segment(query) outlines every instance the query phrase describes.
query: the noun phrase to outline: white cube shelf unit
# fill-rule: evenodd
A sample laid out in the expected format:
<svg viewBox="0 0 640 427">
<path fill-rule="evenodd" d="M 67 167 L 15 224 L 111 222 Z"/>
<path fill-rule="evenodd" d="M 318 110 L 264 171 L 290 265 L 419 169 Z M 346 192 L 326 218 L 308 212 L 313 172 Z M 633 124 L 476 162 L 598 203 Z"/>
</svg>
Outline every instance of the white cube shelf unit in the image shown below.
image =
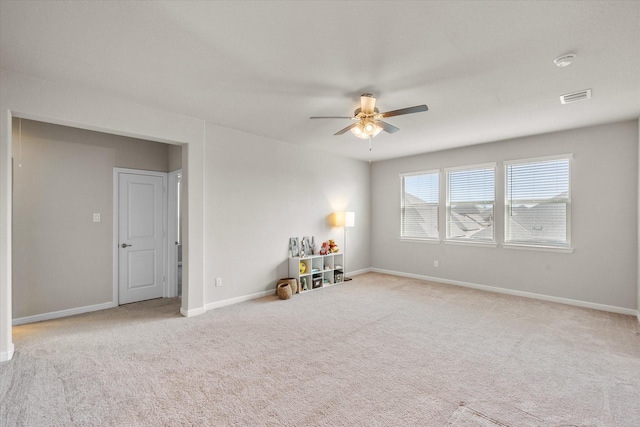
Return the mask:
<svg viewBox="0 0 640 427">
<path fill-rule="evenodd" d="M 322 287 L 329 286 L 342 281 L 343 273 L 343 253 L 333 253 L 325 255 L 313 255 L 302 258 L 298 257 L 289 258 L 289 277 L 297 279 L 298 283 L 299 291 L 304 292 L 304 283 L 306 282 L 307 290 L 317 289 Z M 304 263 L 306 268 L 302 274 L 300 271 L 300 263 Z M 336 282 L 336 272 L 338 276 L 338 280 Z"/>
</svg>

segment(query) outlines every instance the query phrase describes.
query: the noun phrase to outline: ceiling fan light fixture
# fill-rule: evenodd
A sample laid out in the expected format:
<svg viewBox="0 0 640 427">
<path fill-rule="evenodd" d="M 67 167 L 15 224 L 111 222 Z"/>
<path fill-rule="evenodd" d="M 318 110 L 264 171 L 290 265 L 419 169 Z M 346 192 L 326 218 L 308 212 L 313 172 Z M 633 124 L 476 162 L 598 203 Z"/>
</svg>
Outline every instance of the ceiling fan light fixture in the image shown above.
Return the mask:
<svg viewBox="0 0 640 427">
<path fill-rule="evenodd" d="M 386 118 L 427 111 L 428 108 L 426 104 L 384 112 L 380 113 L 379 109 L 375 107 L 376 99 L 372 94 L 368 93 L 361 94 L 361 103 L 360 107 L 355 109 L 353 117 L 336 116 L 310 117 L 312 119 L 350 119 L 356 122 L 338 131 L 334 135 L 339 136 L 350 131 L 355 136 L 361 139 L 369 139 L 371 145 L 371 138 L 375 137 L 383 130 L 388 133 L 395 133 L 401 129 L 381 120 Z"/>
<path fill-rule="evenodd" d="M 357 137 L 361 139 L 368 139 L 369 137 L 365 132 L 364 125 L 363 123 L 359 123 L 358 125 L 351 129 L 352 134 Z"/>
<path fill-rule="evenodd" d="M 361 139 L 368 139 L 374 137 L 380 133 L 382 129 L 378 124 L 373 121 L 369 120 L 363 120 L 356 126 L 351 129 L 352 134 L 357 137 Z"/>
</svg>

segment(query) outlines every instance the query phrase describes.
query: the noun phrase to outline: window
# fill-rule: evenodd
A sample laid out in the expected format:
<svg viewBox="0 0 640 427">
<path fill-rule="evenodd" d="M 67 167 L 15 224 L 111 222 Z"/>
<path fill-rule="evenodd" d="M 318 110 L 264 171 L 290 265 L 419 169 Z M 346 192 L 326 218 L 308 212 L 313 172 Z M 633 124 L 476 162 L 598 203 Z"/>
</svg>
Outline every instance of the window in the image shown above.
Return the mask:
<svg viewBox="0 0 640 427">
<path fill-rule="evenodd" d="M 438 221 L 439 179 L 439 171 L 410 174 L 401 174 L 401 238 L 430 239 L 439 239 Z"/>
<path fill-rule="evenodd" d="M 447 208 L 446 212 L 447 240 L 456 241 L 495 243 L 494 230 L 495 174 L 495 164 L 459 168 L 446 170 L 447 182 Z"/>
<path fill-rule="evenodd" d="M 571 155 L 556 158 L 534 159 L 510 162 L 505 162 L 505 177 L 506 183 L 505 206 L 505 243 L 568 248 L 570 244 L 570 230 L 569 226 L 570 208 L 570 169 Z"/>
</svg>

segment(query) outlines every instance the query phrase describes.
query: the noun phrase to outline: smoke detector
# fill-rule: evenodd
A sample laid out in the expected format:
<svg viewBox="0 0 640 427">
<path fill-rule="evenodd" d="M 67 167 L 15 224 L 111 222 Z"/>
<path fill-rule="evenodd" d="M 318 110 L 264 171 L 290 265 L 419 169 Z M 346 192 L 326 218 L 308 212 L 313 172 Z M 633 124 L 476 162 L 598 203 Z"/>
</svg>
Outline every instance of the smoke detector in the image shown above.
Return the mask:
<svg viewBox="0 0 640 427">
<path fill-rule="evenodd" d="M 576 54 L 571 53 L 569 54 L 563 55 L 557 58 L 553 61 L 555 65 L 562 68 L 572 64 L 572 63 L 576 56 Z"/>
</svg>

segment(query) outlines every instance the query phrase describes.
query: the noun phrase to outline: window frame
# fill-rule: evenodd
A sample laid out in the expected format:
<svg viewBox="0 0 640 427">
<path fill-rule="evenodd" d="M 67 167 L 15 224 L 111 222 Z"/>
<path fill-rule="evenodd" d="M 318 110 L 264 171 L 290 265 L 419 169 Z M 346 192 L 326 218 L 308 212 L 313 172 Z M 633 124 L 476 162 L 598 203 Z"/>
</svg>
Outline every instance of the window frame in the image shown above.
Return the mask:
<svg viewBox="0 0 640 427">
<path fill-rule="evenodd" d="M 573 252 L 571 236 L 572 194 L 572 185 L 573 153 L 559 155 L 539 157 L 506 161 L 503 162 L 504 174 L 504 202 L 503 247 L 514 249 L 524 249 L 562 252 L 569 253 Z M 509 198 L 509 175 L 508 170 L 509 166 L 517 165 L 549 162 L 556 160 L 568 160 L 568 194 L 567 199 L 560 198 L 542 199 L 516 199 L 515 203 L 533 202 L 538 203 L 556 203 L 561 202 L 566 203 L 565 216 L 565 231 L 566 239 L 565 243 L 560 243 L 556 244 L 547 241 L 538 243 L 530 241 L 524 241 L 508 240 L 509 217 L 511 205 L 515 202 Z"/>
<path fill-rule="evenodd" d="M 399 174 L 400 182 L 400 225 L 399 238 L 404 241 L 423 242 L 434 242 L 438 243 L 441 241 L 440 218 L 441 192 L 441 169 L 434 169 L 432 170 L 419 171 L 403 173 Z M 420 176 L 423 175 L 436 175 L 438 180 L 437 191 L 437 203 L 426 203 L 429 205 L 435 205 L 437 236 L 435 237 L 427 237 L 407 236 L 403 235 L 405 216 L 405 193 L 404 189 L 405 185 L 405 177 Z"/>
<path fill-rule="evenodd" d="M 496 194 L 497 166 L 496 162 L 485 163 L 444 168 L 445 182 L 445 239 L 445 243 L 464 244 L 483 246 L 489 246 L 496 247 Z M 492 235 L 491 239 L 480 239 L 453 237 L 450 236 L 451 230 L 451 223 L 450 219 L 451 213 L 451 192 L 450 183 L 451 185 L 450 174 L 452 173 L 464 171 L 482 170 L 483 169 L 489 169 L 493 170 L 493 200 L 478 200 L 463 202 L 476 205 L 481 204 L 485 205 L 492 204 L 491 224 L 492 230 Z"/>
</svg>

